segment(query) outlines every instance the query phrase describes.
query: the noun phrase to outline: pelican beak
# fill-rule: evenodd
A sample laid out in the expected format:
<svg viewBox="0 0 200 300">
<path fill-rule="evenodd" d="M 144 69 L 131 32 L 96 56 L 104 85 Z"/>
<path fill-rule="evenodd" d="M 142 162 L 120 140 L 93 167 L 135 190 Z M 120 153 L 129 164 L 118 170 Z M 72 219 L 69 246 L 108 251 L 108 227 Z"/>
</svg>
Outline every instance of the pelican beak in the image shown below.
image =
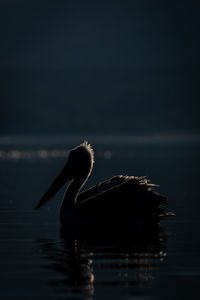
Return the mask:
<svg viewBox="0 0 200 300">
<path fill-rule="evenodd" d="M 37 210 L 44 204 L 54 196 L 65 183 L 69 180 L 70 180 L 70 176 L 68 174 L 67 169 L 66 171 L 67 167 L 66 165 L 54 181 L 50 186 L 39 202 L 35 208 L 35 210 Z"/>
</svg>

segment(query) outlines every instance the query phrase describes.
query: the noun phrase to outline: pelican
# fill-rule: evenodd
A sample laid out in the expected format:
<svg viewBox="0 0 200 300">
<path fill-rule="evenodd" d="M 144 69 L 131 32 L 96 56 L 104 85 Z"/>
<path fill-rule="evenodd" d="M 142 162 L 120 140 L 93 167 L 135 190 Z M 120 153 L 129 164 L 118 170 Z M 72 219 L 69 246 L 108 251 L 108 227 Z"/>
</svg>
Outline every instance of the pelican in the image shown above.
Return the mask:
<svg viewBox="0 0 200 300">
<path fill-rule="evenodd" d="M 88 142 L 84 142 L 69 152 L 68 159 L 64 167 L 58 176 L 45 193 L 35 208 L 37 210 L 58 192 L 58 191 L 67 181 L 71 181 L 65 192 L 60 211 L 60 221 L 61 225 L 72 224 L 78 225 L 115 224 L 131 224 L 140 221 L 144 222 L 148 224 L 159 223 L 162 218 L 174 215 L 172 211 L 167 213 L 163 210 L 167 205 L 167 198 L 152 190 L 152 186 L 156 186 L 144 177 L 126 176 L 121 175 L 115 176 L 84 191 L 80 192 L 92 172 L 94 161 L 94 152 L 91 146 Z"/>
</svg>

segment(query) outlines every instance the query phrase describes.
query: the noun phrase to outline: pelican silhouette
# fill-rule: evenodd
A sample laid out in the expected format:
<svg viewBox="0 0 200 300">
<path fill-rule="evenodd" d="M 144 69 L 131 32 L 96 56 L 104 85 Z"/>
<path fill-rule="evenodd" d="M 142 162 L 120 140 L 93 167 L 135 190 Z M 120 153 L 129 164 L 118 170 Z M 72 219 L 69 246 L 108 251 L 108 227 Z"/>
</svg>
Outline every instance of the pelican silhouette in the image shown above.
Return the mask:
<svg viewBox="0 0 200 300">
<path fill-rule="evenodd" d="M 62 225 L 69 224 L 89 225 L 96 224 L 131 224 L 141 222 L 148 224 L 159 224 L 160 220 L 165 217 L 174 215 L 173 211 L 166 213 L 163 208 L 167 206 L 167 198 L 161 195 L 152 190 L 152 186 L 156 186 L 144 177 L 126 176 L 115 176 L 83 192 L 79 192 L 86 182 L 92 171 L 94 160 L 94 154 L 93 150 L 88 142 L 84 142 L 70 151 L 66 164 L 58 176 L 48 189 L 34 209 L 38 209 L 57 193 L 57 192 L 67 181 L 71 181 L 65 192 L 60 211 L 60 221 Z"/>
</svg>

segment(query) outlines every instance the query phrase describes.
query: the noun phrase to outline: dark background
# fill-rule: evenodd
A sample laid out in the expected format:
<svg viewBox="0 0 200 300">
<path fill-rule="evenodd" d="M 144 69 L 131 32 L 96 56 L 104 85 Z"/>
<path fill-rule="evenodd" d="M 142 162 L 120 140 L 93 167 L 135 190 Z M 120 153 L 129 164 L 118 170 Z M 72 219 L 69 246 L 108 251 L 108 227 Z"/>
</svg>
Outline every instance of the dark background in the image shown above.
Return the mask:
<svg viewBox="0 0 200 300">
<path fill-rule="evenodd" d="M 199 299 L 200 267 L 200 201 L 199 197 L 200 143 L 199 97 L 200 57 L 200 13 L 198 1 L 153 1 L 149 0 L 127 1 L 72 1 L 0 0 L 0 233 L 0 299 L 41 299 L 104 299 L 124 300 L 129 299 Z M 65 164 L 69 149 L 83 142 L 83 137 L 89 140 L 95 152 L 94 169 L 85 187 L 89 187 L 117 174 L 144 175 L 161 186 L 154 189 L 168 197 L 169 207 L 165 209 L 176 212 L 176 216 L 162 221 L 163 235 L 138 241 L 132 233 L 126 247 L 123 236 L 119 236 L 117 243 L 104 243 L 95 236 L 88 244 L 84 239 L 76 239 L 75 243 L 64 244 L 60 234 L 59 211 L 65 186 L 56 196 L 37 212 L 33 209 L 50 184 Z M 94 275 L 94 281 L 90 282 L 88 275 Z M 73 240 L 73 230 L 68 237 Z"/>
<path fill-rule="evenodd" d="M 200 42 L 200 30 L 199 6 L 198 1 L 151 1 L 147 0 L 127 1 L 0 1 L 0 17 L 1 35 L 0 60 L 0 135 L 50 134 L 103 133 L 160 133 L 199 133 L 200 127 L 199 114 Z"/>
</svg>

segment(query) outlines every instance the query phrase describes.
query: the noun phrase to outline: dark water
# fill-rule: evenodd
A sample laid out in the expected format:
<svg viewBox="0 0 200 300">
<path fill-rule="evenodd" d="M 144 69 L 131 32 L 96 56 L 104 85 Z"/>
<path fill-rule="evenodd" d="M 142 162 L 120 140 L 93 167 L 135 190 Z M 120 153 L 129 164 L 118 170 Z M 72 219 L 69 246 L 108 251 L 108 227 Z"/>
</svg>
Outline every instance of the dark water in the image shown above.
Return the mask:
<svg viewBox="0 0 200 300">
<path fill-rule="evenodd" d="M 145 175 L 150 176 L 153 182 L 160 184 L 160 192 L 168 196 L 170 209 L 176 212 L 177 216 L 162 222 L 162 229 L 147 234 L 143 233 L 139 235 L 132 231 L 113 235 L 89 236 L 80 235 L 70 230 L 62 232 L 58 221 L 59 201 L 62 197 L 63 189 L 58 195 L 36 213 L 33 208 L 48 185 L 62 167 L 65 161 L 66 151 L 82 141 L 77 137 L 61 139 L 57 137 L 44 139 L 30 138 L 15 138 L 0 139 L 0 158 L 1 171 L 0 192 L 0 240 L 1 244 L 0 251 L 1 276 L 0 285 L 1 299 L 146 299 L 187 299 L 193 296 L 199 297 L 200 267 L 200 261 L 199 178 L 200 160 L 199 156 L 200 144 L 198 139 L 182 137 L 176 138 L 147 138 L 121 137 L 111 138 L 93 137 L 89 140 L 94 143 L 95 157 L 95 164 L 93 173 L 88 183 L 89 186 L 116 174 Z"/>
</svg>

